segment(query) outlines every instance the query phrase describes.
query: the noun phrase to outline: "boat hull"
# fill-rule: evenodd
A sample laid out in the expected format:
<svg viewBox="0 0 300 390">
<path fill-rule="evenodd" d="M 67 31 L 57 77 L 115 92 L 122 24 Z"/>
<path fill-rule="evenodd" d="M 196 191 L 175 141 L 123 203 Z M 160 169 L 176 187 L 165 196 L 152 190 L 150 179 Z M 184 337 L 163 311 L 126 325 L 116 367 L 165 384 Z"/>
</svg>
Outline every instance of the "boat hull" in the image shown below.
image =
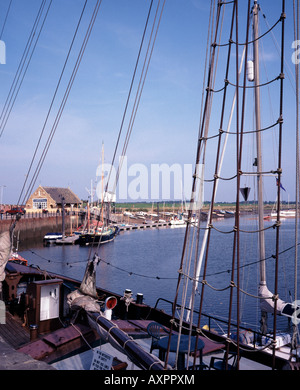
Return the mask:
<svg viewBox="0 0 300 390">
<path fill-rule="evenodd" d="M 43 244 L 46 246 L 49 246 L 56 243 L 56 240 L 61 239 L 62 239 L 62 233 L 48 233 L 44 236 L 43 240 Z"/>
<path fill-rule="evenodd" d="M 104 234 L 98 233 L 85 233 L 80 235 L 76 243 L 77 243 L 82 246 L 89 245 L 95 245 L 104 244 L 113 241 L 119 232 L 119 230 L 117 227 L 113 227 L 108 230 L 109 231 L 102 233 Z"/>
</svg>

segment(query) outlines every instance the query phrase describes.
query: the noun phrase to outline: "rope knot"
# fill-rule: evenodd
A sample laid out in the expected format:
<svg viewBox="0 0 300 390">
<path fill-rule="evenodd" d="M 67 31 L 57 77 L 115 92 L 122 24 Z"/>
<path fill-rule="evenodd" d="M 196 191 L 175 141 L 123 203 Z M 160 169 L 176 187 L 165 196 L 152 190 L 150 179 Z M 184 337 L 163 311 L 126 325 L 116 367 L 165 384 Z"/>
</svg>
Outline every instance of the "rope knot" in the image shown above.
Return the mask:
<svg viewBox="0 0 300 390">
<path fill-rule="evenodd" d="M 279 299 L 279 295 L 278 294 L 274 294 L 272 297 L 272 301 L 277 301 Z"/>
<path fill-rule="evenodd" d="M 280 17 L 280 19 L 282 22 L 285 18 L 286 20 L 286 14 L 287 13 L 283 12 Z"/>
<path fill-rule="evenodd" d="M 175 319 L 170 319 L 170 324 L 176 326 L 174 327 L 178 327 L 178 324 L 177 324 Z"/>
</svg>

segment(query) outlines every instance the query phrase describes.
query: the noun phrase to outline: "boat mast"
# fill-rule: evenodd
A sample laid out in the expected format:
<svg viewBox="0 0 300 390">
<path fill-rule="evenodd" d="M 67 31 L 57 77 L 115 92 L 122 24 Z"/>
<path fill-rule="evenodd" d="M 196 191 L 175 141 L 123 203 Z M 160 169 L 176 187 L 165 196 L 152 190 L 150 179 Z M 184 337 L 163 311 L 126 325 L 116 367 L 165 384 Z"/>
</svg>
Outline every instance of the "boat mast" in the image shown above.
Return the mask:
<svg viewBox="0 0 300 390">
<path fill-rule="evenodd" d="M 102 225 L 103 227 L 104 215 L 104 144 L 102 141 L 102 169 L 101 182 L 102 190 L 101 188 L 102 193 L 101 206 L 101 217 Z"/>
<path fill-rule="evenodd" d="M 259 6 L 255 0 L 253 8 L 253 37 L 254 71 L 255 95 L 255 109 L 256 131 L 257 160 L 257 180 L 258 214 L 259 242 L 260 277 L 260 286 L 265 286 L 266 284 L 265 250 L 264 221 L 263 189 L 262 161 L 261 134 L 259 130 L 261 129 L 260 102 L 260 90 L 259 85 L 260 81 L 259 70 L 259 64 L 258 21 Z M 262 320 L 266 317 L 266 313 L 262 311 Z M 265 328 L 265 324 L 262 323 L 262 331 L 264 332 Z"/>
</svg>

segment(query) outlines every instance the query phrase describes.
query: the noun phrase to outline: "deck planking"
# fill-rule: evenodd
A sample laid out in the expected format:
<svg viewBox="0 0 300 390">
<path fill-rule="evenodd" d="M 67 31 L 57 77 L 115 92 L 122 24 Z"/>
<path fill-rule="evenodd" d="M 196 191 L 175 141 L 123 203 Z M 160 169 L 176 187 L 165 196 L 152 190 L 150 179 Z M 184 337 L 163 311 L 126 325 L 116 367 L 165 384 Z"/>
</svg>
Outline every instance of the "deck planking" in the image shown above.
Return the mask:
<svg viewBox="0 0 300 390">
<path fill-rule="evenodd" d="M 28 343 L 30 340 L 30 335 L 28 330 L 24 327 L 22 325 L 21 321 L 16 319 L 10 312 L 6 312 L 6 324 L 0 324 L 0 335 L 3 339 L 6 342 L 15 349 L 18 348 L 24 344 Z"/>
</svg>

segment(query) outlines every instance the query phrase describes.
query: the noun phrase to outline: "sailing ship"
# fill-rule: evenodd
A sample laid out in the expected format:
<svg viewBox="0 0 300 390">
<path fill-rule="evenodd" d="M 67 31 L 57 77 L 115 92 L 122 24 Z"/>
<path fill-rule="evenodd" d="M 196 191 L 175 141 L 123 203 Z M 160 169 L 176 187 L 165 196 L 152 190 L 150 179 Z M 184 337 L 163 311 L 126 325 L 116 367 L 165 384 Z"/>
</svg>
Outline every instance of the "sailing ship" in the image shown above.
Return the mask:
<svg viewBox="0 0 300 390">
<path fill-rule="evenodd" d="M 259 36 L 258 21 L 260 9 L 257 1 L 248 1 L 245 24 L 246 33 L 241 42 L 238 27 L 240 1 L 228 2 L 218 1 L 215 11 L 211 13 L 210 49 L 207 84 L 199 134 L 192 190 L 184 241 L 179 267 L 177 286 L 171 314 L 144 304 L 140 299 L 134 300 L 130 291 L 125 291 L 123 297 L 95 287 L 95 274 L 100 258 L 96 253 L 88 261 L 85 274 L 81 283 L 72 279 L 51 273 L 46 274 L 37 269 L 7 262 L 11 251 L 11 238 L 14 227 L 1 237 L 3 241 L 0 262 L 0 279 L 3 283 L 3 300 L 9 308 L 22 314 L 24 321 L 32 330 L 32 341 L 18 349 L 38 359 L 52 362 L 78 350 L 82 346 L 81 333 L 95 340 L 91 327 L 97 329 L 98 337 L 109 341 L 115 348 L 123 350 L 139 368 L 161 370 L 172 368 L 169 364 L 172 336 L 176 333 L 180 349 L 180 337 L 187 336 L 190 341 L 185 353 L 193 356 L 193 364 L 189 359 L 184 367 L 188 369 L 196 369 L 196 359 L 200 356 L 196 345 L 214 343 L 225 351 L 223 369 L 229 369 L 229 352 L 234 351 L 238 357 L 235 368 L 239 368 L 242 360 L 247 358 L 276 369 L 299 367 L 298 305 L 293 302 L 284 302 L 278 295 L 278 264 L 280 256 L 279 238 L 280 234 L 280 186 L 278 186 L 278 204 L 276 225 L 272 225 L 277 238 L 274 259 L 275 267 L 274 292 L 269 291 L 266 268 L 266 257 L 264 233 L 266 228 L 264 223 L 263 180 L 266 173 L 263 168 L 261 134 L 276 127 L 279 136 L 277 168 L 267 171 L 268 175 L 276 176 L 279 183 L 283 174 L 281 149 L 284 126 L 283 103 L 284 68 L 284 53 L 285 1 L 283 0 L 281 12 L 274 26 Z M 236 145 L 236 153 L 233 157 L 236 172 L 230 180 L 235 180 L 236 194 L 236 208 L 234 214 L 234 226 L 231 232 L 232 246 L 232 269 L 228 273 L 231 282 L 221 290 L 228 290 L 228 320 L 214 318 L 203 311 L 207 288 L 220 289 L 209 285 L 208 274 L 214 226 L 213 216 L 218 186 L 222 179 L 229 180 L 221 175 L 223 156 L 222 143 L 226 144 L 228 136 L 232 136 Z M 240 237 L 243 232 L 240 222 L 240 178 L 248 173 L 243 168 L 243 147 L 247 133 L 256 134 L 255 171 L 247 174 L 256 177 L 258 212 L 257 230 L 259 238 L 258 262 L 260 273 L 257 294 L 251 294 L 243 290 L 240 283 L 241 263 Z M 279 119 L 273 124 L 263 128 L 261 122 L 260 89 L 267 83 L 260 83 L 258 42 L 277 26 L 281 29 L 282 42 L 278 76 L 273 80 L 279 84 Z M 158 357 L 142 348 L 130 337 L 117 326 L 116 319 L 121 319 L 129 330 L 130 325 L 138 326 L 136 321 L 157 323 L 168 329 L 166 354 Z M 260 331 L 244 327 L 240 322 L 240 296 L 245 293 L 261 303 Z M 246 92 L 250 88 L 255 94 L 255 130 L 245 131 Z M 205 178 L 207 163 L 209 140 L 218 140 L 214 174 L 212 181 Z M 221 90 L 215 88 L 218 51 L 222 48 L 226 49 L 225 76 Z M 201 213 L 203 194 L 203 185 L 212 182 L 211 201 L 206 224 L 202 226 Z M 233 87 L 233 106 L 227 122 L 231 124 L 233 112 L 236 111 L 235 131 L 229 125 L 225 131 L 225 104 L 229 87 Z M 224 45 L 221 41 L 221 27 L 225 10 L 231 15 L 229 38 Z M 291 333 L 277 335 L 277 316 L 292 320 Z M 213 95 L 221 92 L 222 98 L 216 102 L 221 121 L 216 126 L 210 124 L 213 105 Z M 218 332 L 213 323 L 226 323 L 226 332 Z M 273 325 L 271 331 L 268 321 L 268 312 L 272 315 Z M 179 348 L 176 353 L 174 366 L 176 369 L 180 354 Z M 40 336 L 37 340 L 33 331 L 38 324 Z M 253 38 L 249 39 L 251 20 L 253 24 Z M 193 223 L 191 218 L 195 213 L 199 215 Z M 201 363 L 198 369 L 207 369 L 206 365 Z M 234 71 L 229 67 L 234 57 Z M 253 59 L 249 59 L 251 46 L 253 51 Z M 238 61 L 242 56 L 243 62 L 239 68 Z M 76 338 L 72 330 L 74 326 L 77 330 Z M 143 339 L 147 336 L 144 328 L 142 334 Z M 242 46 L 244 52 L 241 57 L 239 51 Z M 235 47 L 235 56 L 231 55 Z M 243 83 L 239 81 L 243 74 Z M 232 318 L 235 310 L 236 319 Z M 234 81 L 229 78 L 234 75 Z"/>
<path fill-rule="evenodd" d="M 87 245 L 97 245 L 107 243 L 112 241 L 115 239 L 119 232 L 119 228 L 116 226 L 106 226 L 99 228 L 93 227 L 95 228 L 90 228 L 89 231 L 81 233 L 76 241 L 76 243 L 82 246 Z"/>
</svg>

